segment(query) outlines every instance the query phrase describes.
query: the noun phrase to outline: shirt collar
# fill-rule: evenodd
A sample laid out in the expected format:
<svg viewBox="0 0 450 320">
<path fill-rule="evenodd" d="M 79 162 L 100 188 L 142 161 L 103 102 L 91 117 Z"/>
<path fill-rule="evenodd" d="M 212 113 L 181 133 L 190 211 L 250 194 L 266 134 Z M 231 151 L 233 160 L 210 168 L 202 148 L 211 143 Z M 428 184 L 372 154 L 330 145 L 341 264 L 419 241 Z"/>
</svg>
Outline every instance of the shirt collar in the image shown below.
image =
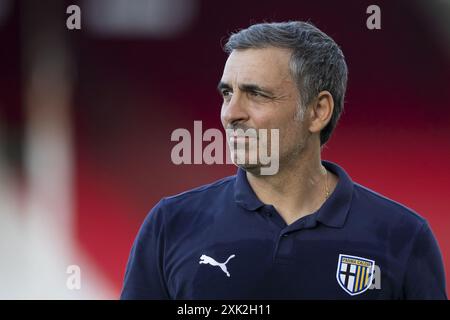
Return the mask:
<svg viewBox="0 0 450 320">
<path fill-rule="evenodd" d="M 257 197 L 249 183 L 246 175 L 246 171 L 239 167 L 238 170 L 235 182 L 235 201 L 241 206 L 250 211 L 254 211 L 266 205 Z"/>
<path fill-rule="evenodd" d="M 334 191 L 321 207 L 319 210 L 313 213 L 318 221 L 328 226 L 340 228 L 345 224 L 346 218 L 351 205 L 353 190 L 353 182 L 348 174 L 338 165 L 329 161 L 322 160 L 322 165 L 339 177 L 338 183 Z M 248 182 L 245 170 L 238 168 L 235 183 L 235 190 L 234 195 L 236 203 L 246 209 L 251 211 L 255 211 L 265 205 L 262 201 L 259 200 Z"/>
</svg>

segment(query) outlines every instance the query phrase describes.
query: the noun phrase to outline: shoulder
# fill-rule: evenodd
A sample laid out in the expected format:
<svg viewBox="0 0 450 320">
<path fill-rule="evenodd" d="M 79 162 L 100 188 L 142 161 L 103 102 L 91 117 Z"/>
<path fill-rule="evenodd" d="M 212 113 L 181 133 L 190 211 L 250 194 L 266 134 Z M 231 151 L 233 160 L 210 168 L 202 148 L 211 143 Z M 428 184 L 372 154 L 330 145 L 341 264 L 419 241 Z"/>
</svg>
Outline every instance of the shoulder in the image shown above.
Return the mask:
<svg viewBox="0 0 450 320">
<path fill-rule="evenodd" d="M 203 212 L 208 208 L 219 205 L 228 199 L 233 195 L 234 185 L 236 176 L 232 175 L 221 179 L 208 184 L 204 185 L 170 196 L 162 198 L 152 209 L 149 213 L 144 223 L 151 220 L 154 223 L 159 224 L 166 223 L 171 220 L 178 218 L 182 218 L 186 219 L 190 217 L 192 219 L 194 214 L 199 214 Z"/>
<path fill-rule="evenodd" d="M 359 210 L 363 210 L 365 212 L 364 217 L 375 222 L 393 227 L 400 227 L 405 230 L 408 229 L 414 233 L 419 231 L 425 225 L 427 225 L 427 220 L 414 210 L 371 189 L 354 182 L 353 203 Z"/>
<path fill-rule="evenodd" d="M 233 176 L 229 176 L 205 185 L 204 185 L 188 190 L 181 193 L 166 197 L 162 199 L 163 205 L 169 206 L 175 204 L 186 202 L 202 200 L 207 201 L 205 200 L 211 201 L 212 199 L 208 197 L 222 193 L 226 188 L 228 192 L 232 188 L 235 181 L 236 176 L 234 174 Z"/>
</svg>

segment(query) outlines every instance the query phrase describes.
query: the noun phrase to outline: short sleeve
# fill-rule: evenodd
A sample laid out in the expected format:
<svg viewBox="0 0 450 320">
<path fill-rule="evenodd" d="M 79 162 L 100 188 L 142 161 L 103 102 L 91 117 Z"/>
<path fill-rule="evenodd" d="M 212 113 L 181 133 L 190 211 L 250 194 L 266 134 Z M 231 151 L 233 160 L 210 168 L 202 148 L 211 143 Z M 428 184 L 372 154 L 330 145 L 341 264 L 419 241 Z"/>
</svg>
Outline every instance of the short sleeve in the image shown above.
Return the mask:
<svg viewBox="0 0 450 320">
<path fill-rule="evenodd" d="M 406 265 L 405 278 L 403 290 L 405 299 L 412 299 L 416 300 L 423 299 L 447 299 L 444 266 L 440 250 L 437 242 L 427 222 L 425 222 L 418 233 L 414 241 L 412 250 L 410 256 Z"/>
<path fill-rule="evenodd" d="M 164 247 L 163 224 L 163 206 L 161 200 L 149 213 L 143 223 L 133 244 L 128 261 L 125 274 L 123 287 L 120 298 L 123 300 L 134 299 L 170 299 L 165 280 L 163 271 Z"/>
</svg>

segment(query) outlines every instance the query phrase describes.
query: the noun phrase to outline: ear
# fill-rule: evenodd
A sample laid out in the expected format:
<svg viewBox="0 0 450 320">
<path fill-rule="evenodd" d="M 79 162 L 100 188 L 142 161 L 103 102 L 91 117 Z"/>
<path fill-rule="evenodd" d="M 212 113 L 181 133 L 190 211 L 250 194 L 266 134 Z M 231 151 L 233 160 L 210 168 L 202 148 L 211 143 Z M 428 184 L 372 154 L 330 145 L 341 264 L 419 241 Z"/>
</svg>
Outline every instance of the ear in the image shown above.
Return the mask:
<svg viewBox="0 0 450 320">
<path fill-rule="evenodd" d="M 312 133 L 320 132 L 329 122 L 333 113 L 334 107 L 334 101 L 332 96 L 329 91 L 321 91 L 310 107 L 310 120 L 309 131 Z"/>
</svg>

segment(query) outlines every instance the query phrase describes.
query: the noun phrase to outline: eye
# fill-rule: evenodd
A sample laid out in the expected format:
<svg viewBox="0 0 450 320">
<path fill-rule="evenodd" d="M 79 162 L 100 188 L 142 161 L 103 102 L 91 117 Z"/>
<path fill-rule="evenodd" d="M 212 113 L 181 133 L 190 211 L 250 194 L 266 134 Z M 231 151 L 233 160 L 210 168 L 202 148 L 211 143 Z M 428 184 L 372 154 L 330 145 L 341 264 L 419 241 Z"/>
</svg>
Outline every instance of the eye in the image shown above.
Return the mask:
<svg viewBox="0 0 450 320">
<path fill-rule="evenodd" d="M 222 91 L 221 89 L 222 98 L 223 96 L 224 100 L 229 100 L 232 94 L 232 92 L 231 91 L 227 89 L 223 89 Z"/>
<path fill-rule="evenodd" d="M 249 96 L 256 98 L 260 98 L 265 99 L 269 98 L 268 96 L 260 92 L 256 91 L 250 91 L 248 92 Z"/>
</svg>

